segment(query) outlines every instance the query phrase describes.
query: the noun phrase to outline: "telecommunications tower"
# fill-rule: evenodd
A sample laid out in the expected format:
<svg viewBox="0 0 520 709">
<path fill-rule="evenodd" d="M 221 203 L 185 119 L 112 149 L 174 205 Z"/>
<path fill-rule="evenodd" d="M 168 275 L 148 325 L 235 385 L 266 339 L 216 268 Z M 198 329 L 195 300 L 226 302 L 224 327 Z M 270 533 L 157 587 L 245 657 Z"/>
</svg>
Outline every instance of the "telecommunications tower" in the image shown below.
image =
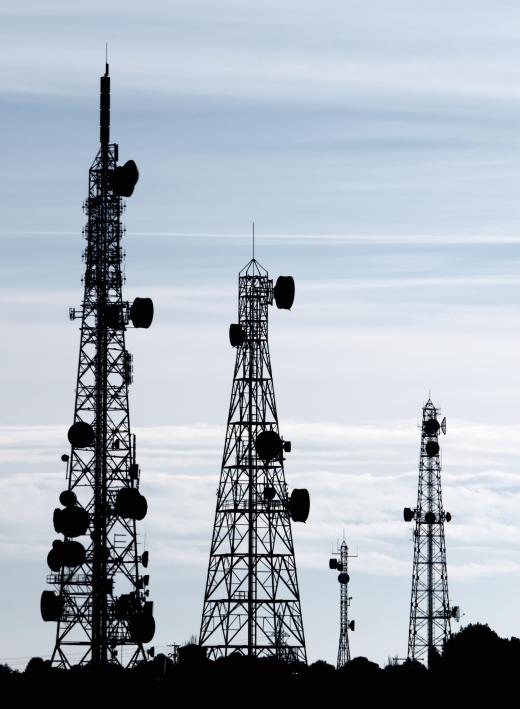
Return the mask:
<svg viewBox="0 0 520 709">
<path fill-rule="evenodd" d="M 291 451 L 291 443 L 282 439 L 279 434 L 268 341 L 268 306 L 275 301 L 278 308 L 291 309 L 295 290 L 293 277 L 279 277 L 274 288 L 267 271 L 253 258 L 239 274 L 238 323 L 230 325 L 230 344 L 237 349 L 236 360 L 214 524 L 200 633 L 200 645 L 206 648 L 208 657 L 213 659 L 234 653 L 262 657 L 275 657 L 288 661 L 307 661 L 291 525 L 291 521 L 306 522 L 309 513 L 310 503 L 308 490 L 295 488 L 289 496 L 284 473 L 284 454 Z"/>
<path fill-rule="evenodd" d="M 350 555 L 345 538 L 342 542 L 334 556 L 329 559 L 329 569 L 339 571 L 338 577 L 338 581 L 340 585 L 340 631 L 337 662 L 336 668 L 339 670 L 347 664 L 351 659 L 350 652 L 348 630 L 355 631 L 355 620 L 349 621 L 349 609 L 352 598 L 348 594 L 348 586 L 350 579 L 348 572 L 348 559 L 356 557 L 358 555 Z"/>
<path fill-rule="evenodd" d="M 130 433 L 128 387 L 132 380 L 132 358 L 125 346 L 125 331 L 130 323 L 136 328 L 149 328 L 153 318 L 153 304 L 149 298 L 136 298 L 131 305 L 122 298 L 123 262 L 122 239 L 125 231 L 120 218 L 124 207 L 122 198 L 131 196 L 138 178 L 137 167 L 132 160 L 118 167 L 118 145 L 110 142 L 110 80 L 107 63 L 105 74 L 101 79 L 100 112 L 100 148 L 89 172 L 89 193 L 86 203 L 84 298 L 79 310 L 71 309 L 70 318 L 81 320 L 81 338 L 73 425 L 67 431 L 72 453 L 61 457 L 66 466 L 67 488 L 59 497 L 61 506 L 54 511 L 54 529 L 60 537 L 54 541 L 47 558 L 51 572 L 47 580 L 55 589 L 42 592 L 41 605 L 42 620 L 57 622 L 56 643 L 51 657 L 53 665 L 66 668 L 74 664 L 104 665 L 110 662 L 130 666 L 145 658 L 143 645 L 152 639 L 155 627 L 148 587 L 149 577 L 141 571 L 148 563 L 148 552 L 138 553 L 136 523 L 145 517 L 148 503 L 138 490 L 140 473 L 136 457 L 135 436 Z"/>
<path fill-rule="evenodd" d="M 423 408 L 417 505 L 415 509 L 405 508 L 403 514 L 405 523 L 415 520 L 414 539 L 414 553 L 408 646 L 408 659 L 420 661 L 430 666 L 434 655 L 443 651 L 444 645 L 451 632 L 451 619 L 460 620 L 460 610 L 458 606 L 451 606 L 449 601 L 444 522 L 450 522 L 453 516 L 444 510 L 442 501 L 439 432 L 446 433 L 446 418 L 439 423 L 440 410 L 429 399 Z"/>
</svg>

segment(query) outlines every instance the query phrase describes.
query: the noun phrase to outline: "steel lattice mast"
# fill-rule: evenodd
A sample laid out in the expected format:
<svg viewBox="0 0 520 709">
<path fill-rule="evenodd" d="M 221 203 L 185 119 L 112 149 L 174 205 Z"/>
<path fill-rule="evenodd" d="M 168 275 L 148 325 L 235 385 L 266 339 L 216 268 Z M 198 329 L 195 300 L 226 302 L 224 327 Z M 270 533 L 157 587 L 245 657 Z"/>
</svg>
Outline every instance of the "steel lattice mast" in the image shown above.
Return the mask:
<svg viewBox="0 0 520 709">
<path fill-rule="evenodd" d="M 338 558 L 332 557 L 329 561 L 329 568 L 340 572 L 338 576 L 338 581 L 340 584 L 340 630 L 337 661 L 336 669 L 340 669 L 351 660 L 348 630 L 355 631 L 355 620 L 349 621 L 349 609 L 352 598 L 349 594 L 348 590 L 348 586 L 350 579 L 348 572 L 348 559 L 358 555 L 350 555 L 345 538 L 342 542 L 335 554 Z"/>
<path fill-rule="evenodd" d="M 131 306 L 122 299 L 122 238 L 125 232 L 120 218 L 124 207 L 121 198 L 130 196 L 138 179 L 138 171 L 133 160 L 118 167 L 118 145 L 110 142 L 110 81 L 107 63 L 105 75 L 101 79 L 100 114 L 100 148 L 89 172 L 89 195 L 84 207 L 87 214 L 84 289 L 84 299 L 79 311 L 71 309 L 71 319 L 81 318 L 81 339 L 73 426 L 67 432 L 72 453 L 61 457 L 67 464 L 68 489 L 59 496 L 62 507 L 54 511 L 54 528 L 64 538 L 55 540 L 47 559 L 51 572 L 47 580 L 56 590 L 42 593 L 41 609 L 43 620 L 57 622 L 56 641 L 51 661 L 56 665 L 120 663 L 129 666 L 146 657 L 142 645 L 152 639 L 155 626 L 147 589 L 149 577 L 141 572 L 148 563 L 148 552 L 138 553 L 136 521 L 143 519 L 147 510 L 146 500 L 139 492 L 139 467 L 136 461 L 135 437 L 130 430 L 128 387 L 132 380 L 132 359 L 125 346 L 125 331 L 130 322 L 136 327 L 149 327 L 153 317 L 153 304 L 149 298 L 136 298 Z M 130 651 L 123 657 L 124 646 Z"/>
<path fill-rule="evenodd" d="M 289 496 L 284 474 L 283 453 L 291 450 L 290 442 L 281 440 L 279 433 L 268 341 L 268 306 L 275 300 L 279 308 L 290 309 L 294 298 L 294 280 L 290 277 L 280 277 L 274 288 L 266 270 L 253 258 L 239 274 L 239 323 L 230 326 L 230 341 L 237 351 L 228 421 L 211 547 L 199 641 L 211 659 L 236 653 L 263 657 L 272 656 L 288 660 L 307 661 L 291 525 L 291 521 L 306 521 L 309 511 L 309 496 L 307 490 L 294 490 Z"/>
<path fill-rule="evenodd" d="M 443 652 L 444 645 L 451 632 L 451 618 L 460 619 L 459 606 L 450 606 L 448 587 L 444 522 L 450 522 L 452 515 L 444 511 L 442 499 L 439 431 L 446 432 L 446 419 L 440 425 L 438 419 L 440 412 L 429 399 L 423 408 L 417 504 L 415 509 L 405 508 L 403 513 L 405 522 L 415 520 L 414 539 L 414 555 L 408 645 L 408 658 L 431 664 L 432 655 Z"/>
</svg>

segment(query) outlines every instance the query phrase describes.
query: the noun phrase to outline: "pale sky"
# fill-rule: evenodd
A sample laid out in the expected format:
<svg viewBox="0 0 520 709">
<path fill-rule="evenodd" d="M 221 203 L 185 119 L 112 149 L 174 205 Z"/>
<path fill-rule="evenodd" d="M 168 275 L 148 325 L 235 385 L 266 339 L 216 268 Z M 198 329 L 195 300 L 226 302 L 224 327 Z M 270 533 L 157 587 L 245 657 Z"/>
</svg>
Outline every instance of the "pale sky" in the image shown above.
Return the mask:
<svg viewBox="0 0 520 709">
<path fill-rule="evenodd" d="M 237 274 L 250 257 L 250 224 L 256 220 L 256 255 L 272 276 L 294 275 L 297 297 L 292 312 L 271 310 L 270 340 L 281 432 L 294 446 L 285 466 L 288 485 L 311 490 L 311 514 L 307 525 L 293 525 L 309 660 L 336 661 L 340 589 L 327 561 L 331 547 L 344 530 L 351 549 L 360 555 L 351 563 L 352 653 L 384 663 L 388 656 L 406 654 L 412 555 L 411 528 L 402 522 L 402 507 L 415 505 L 421 407 L 430 394 L 448 420 L 448 435 L 442 439 L 444 502 L 454 519 L 446 529 L 450 597 L 465 613 L 461 623 L 484 621 L 504 636 L 520 635 L 519 463 L 520 301 L 520 7 L 514 2 L 337 1 L 192 2 L 49 2 L 21 2 L 0 11 L 0 98 L 2 105 L 0 200 L 2 207 L 0 281 L 1 310 L 0 515 L 0 660 L 23 668 L 31 655 L 49 656 L 56 626 L 40 621 L 39 599 L 48 571 L 45 558 L 55 535 L 51 515 L 64 484 L 63 454 L 73 409 L 79 333 L 67 310 L 81 301 L 83 203 L 89 166 L 97 150 L 98 84 L 108 40 L 112 81 L 112 138 L 120 144 L 121 159 L 135 158 L 142 177 L 126 208 L 126 297 L 152 296 L 157 315 L 150 331 L 129 331 L 127 344 L 134 357 L 131 410 L 149 513 L 139 527 L 150 553 L 151 596 L 155 602 L 157 650 L 198 633 L 234 360 L 226 329 L 236 319 Z"/>
</svg>

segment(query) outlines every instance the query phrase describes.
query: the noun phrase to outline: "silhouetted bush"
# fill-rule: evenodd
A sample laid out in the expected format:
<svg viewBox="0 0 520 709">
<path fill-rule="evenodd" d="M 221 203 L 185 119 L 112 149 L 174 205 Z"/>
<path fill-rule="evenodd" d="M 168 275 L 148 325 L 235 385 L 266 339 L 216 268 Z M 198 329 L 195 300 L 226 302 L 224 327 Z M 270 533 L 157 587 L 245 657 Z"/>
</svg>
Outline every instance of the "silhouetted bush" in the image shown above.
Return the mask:
<svg viewBox="0 0 520 709">
<path fill-rule="evenodd" d="M 444 673 L 479 676 L 480 681 L 494 677 L 501 677 L 513 674 L 520 663 L 520 641 L 516 638 L 507 639 L 501 638 L 486 624 L 469 624 L 452 636 L 446 643 L 443 654 L 434 670 Z"/>
<path fill-rule="evenodd" d="M 363 677 L 372 676 L 380 671 L 379 665 L 369 660 L 366 657 L 360 656 L 351 660 L 340 669 L 339 672 L 350 678 L 357 676 Z"/>
<path fill-rule="evenodd" d="M 164 701 L 173 695 L 197 697 L 197 703 L 223 697 L 222 690 L 237 693 L 238 698 L 247 697 L 254 701 L 270 701 L 275 696 L 278 702 L 305 703 L 308 698 L 319 696 L 324 701 L 345 697 L 346 688 L 349 699 L 359 695 L 367 705 L 380 701 L 400 700 L 405 696 L 421 696 L 422 705 L 435 695 L 433 687 L 443 688 L 443 697 L 453 697 L 452 687 L 460 688 L 466 702 L 473 687 L 477 693 L 487 686 L 504 690 L 512 688 L 520 663 L 520 642 L 519 638 L 502 639 L 485 624 L 471 624 L 450 637 L 442 655 L 432 656 L 432 667 L 429 671 L 419 662 L 408 660 L 400 664 L 389 664 L 384 670 L 365 657 L 356 657 L 338 671 L 329 663 L 319 660 L 307 666 L 302 663 L 290 663 L 274 658 L 257 658 L 236 654 L 213 661 L 206 659 L 204 651 L 193 643 L 180 648 L 178 665 L 163 653 L 128 670 L 114 664 L 96 669 L 90 666 L 78 666 L 65 670 L 51 667 L 50 662 L 38 657 L 31 658 L 24 673 L 14 672 L 8 665 L 0 665 L 0 683 L 4 691 L 25 691 L 39 696 L 59 692 L 60 696 L 80 696 L 82 700 L 97 701 L 101 695 L 121 701 L 126 698 L 132 700 L 146 693 L 149 701 Z"/>
<path fill-rule="evenodd" d="M 335 667 L 332 665 L 322 660 L 318 660 L 311 664 L 308 668 L 307 672 L 317 678 L 321 676 L 325 676 L 333 674 L 335 671 Z"/>
</svg>

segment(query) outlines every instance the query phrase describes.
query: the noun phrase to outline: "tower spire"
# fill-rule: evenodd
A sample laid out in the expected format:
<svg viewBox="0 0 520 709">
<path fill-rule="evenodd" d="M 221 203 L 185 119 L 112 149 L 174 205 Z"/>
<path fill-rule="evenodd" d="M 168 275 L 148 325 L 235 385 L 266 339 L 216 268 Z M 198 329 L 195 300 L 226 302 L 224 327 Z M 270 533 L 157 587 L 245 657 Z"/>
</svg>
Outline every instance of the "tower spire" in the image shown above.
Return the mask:
<svg viewBox="0 0 520 709">
<path fill-rule="evenodd" d="M 105 63 L 105 74 L 100 77 L 100 141 L 103 146 L 108 146 L 110 139 L 110 81 L 108 60 Z"/>
<path fill-rule="evenodd" d="M 415 521 L 414 535 L 414 554 L 408 644 L 408 658 L 431 665 L 432 657 L 443 650 L 444 644 L 451 634 L 451 618 L 460 619 L 459 606 L 451 606 L 449 600 L 444 523 L 452 520 L 451 514 L 444 511 L 442 498 L 439 432 L 446 433 L 446 418 L 439 422 L 440 411 L 429 398 L 423 408 L 417 504 L 415 509 L 405 508 L 403 514 L 405 522 Z"/>
</svg>

